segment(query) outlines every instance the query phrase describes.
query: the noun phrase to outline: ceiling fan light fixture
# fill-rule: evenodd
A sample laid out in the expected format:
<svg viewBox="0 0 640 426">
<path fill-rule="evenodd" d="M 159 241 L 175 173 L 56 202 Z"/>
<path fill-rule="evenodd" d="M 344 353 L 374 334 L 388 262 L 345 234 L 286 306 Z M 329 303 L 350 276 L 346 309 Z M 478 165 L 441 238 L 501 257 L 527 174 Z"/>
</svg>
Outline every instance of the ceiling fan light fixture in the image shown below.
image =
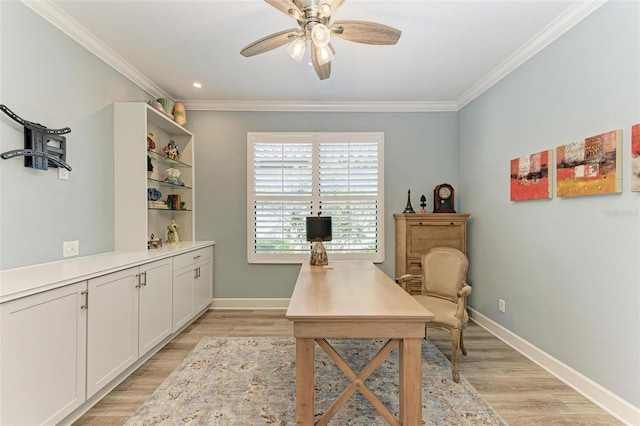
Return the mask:
<svg viewBox="0 0 640 426">
<path fill-rule="evenodd" d="M 330 4 L 326 3 L 323 3 L 319 5 L 317 9 L 319 19 L 320 18 L 325 18 L 330 16 L 332 11 Z"/>
<path fill-rule="evenodd" d="M 321 46 L 316 48 L 316 50 L 317 60 L 319 65 L 323 65 L 333 60 L 334 58 L 334 54 L 330 46 L 324 45 L 326 46 Z"/>
<path fill-rule="evenodd" d="M 307 44 L 305 37 L 296 37 L 290 42 L 288 48 L 287 46 L 287 51 L 291 57 L 295 60 L 299 62 L 303 59 L 306 49 Z"/>
<path fill-rule="evenodd" d="M 313 28 L 311 32 L 311 36 L 312 40 L 317 47 L 324 47 L 328 45 L 330 41 L 330 37 L 331 33 L 329 29 L 323 24 L 316 24 Z"/>
</svg>

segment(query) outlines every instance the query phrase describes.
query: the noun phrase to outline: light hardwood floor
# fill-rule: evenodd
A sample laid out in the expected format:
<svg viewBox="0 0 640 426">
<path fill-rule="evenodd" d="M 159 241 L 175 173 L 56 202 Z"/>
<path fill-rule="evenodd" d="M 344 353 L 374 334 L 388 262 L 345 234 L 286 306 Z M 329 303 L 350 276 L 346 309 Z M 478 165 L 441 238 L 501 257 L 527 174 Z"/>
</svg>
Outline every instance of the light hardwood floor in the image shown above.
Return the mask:
<svg viewBox="0 0 640 426">
<path fill-rule="evenodd" d="M 464 334 L 468 356 L 459 356 L 459 371 L 501 415 L 509 425 L 620 425 L 617 420 L 560 381 L 476 324 L 470 323 Z M 292 325 L 285 319 L 283 310 L 221 310 L 209 311 L 167 345 L 77 421 L 74 425 L 122 425 L 164 380 L 204 336 L 273 336 L 292 335 Z M 429 339 L 449 358 L 450 354 L 450 342 L 448 333 L 431 328 L 428 332 Z"/>
</svg>

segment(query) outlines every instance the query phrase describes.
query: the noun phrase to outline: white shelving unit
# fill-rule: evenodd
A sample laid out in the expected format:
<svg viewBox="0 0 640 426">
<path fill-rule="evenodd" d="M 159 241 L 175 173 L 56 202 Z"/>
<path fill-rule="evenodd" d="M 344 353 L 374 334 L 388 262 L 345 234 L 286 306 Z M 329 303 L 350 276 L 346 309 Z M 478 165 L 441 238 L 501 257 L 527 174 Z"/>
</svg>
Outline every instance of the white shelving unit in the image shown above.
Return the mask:
<svg viewBox="0 0 640 426">
<path fill-rule="evenodd" d="M 194 147 L 194 135 L 163 114 L 144 103 L 114 103 L 114 121 L 115 211 L 115 250 L 146 250 L 148 240 L 152 234 L 166 243 L 167 226 L 174 220 L 179 225 L 180 241 L 194 241 L 194 235 Z M 148 188 L 155 188 L 162 193 L 162 200 L 166 200 L 168 195 L 179 195 L 184 207 L 179 210 L 148 208 L 147 193 Z M 176 142 L 180 155 L 179 161 L 167 158 L 162 152 L 162 148 L 168 145 L 170 140 Z M 168 168 L 178 169 L 182 172 L 180 179 L 185 186 L 165 183 Z M 147 152 L 147 132 L 153 133 L 156 147 L 155 152 Z M 148 177 L 147 170 L 147 157 L 151 158 L 153 172 Z"/>
</svg>

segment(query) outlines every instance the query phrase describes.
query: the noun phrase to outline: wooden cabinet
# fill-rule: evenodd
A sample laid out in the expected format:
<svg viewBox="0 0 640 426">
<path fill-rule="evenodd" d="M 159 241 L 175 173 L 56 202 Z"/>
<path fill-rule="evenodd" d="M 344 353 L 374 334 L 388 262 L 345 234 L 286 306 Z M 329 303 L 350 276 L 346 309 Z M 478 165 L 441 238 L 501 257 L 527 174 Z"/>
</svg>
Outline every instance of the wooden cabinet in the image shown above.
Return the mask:
<svg viewBox="0 0 640 426">
<path fill-rule="evenodd" d="M 451 247 L 459 249 L 466 254 L 467 222 L 470 215 L 461 213 L 411 214 L 400 213 L 394 214 L 395 224 L 395 271 L 396 277 L 406 274 L 421 274 L 421 254 L 434 247 Z M 410 293 L 420 293 L 420 283 L 415 283 L 407 288 Z"/>
<path fill-rule="evenodd" d="M 164 339 L 171 334 L 172 290 L 171 259 L 165 259 L 89 280 L 87 394 L 91 397 Z"/>
<path fill-rule="evenodd" d="M 85 402 L 86 318 L 85 300 L 86 280 L 78 283 L 0 304 L 0 329 L 1 333 L 0 358 L 1 397 L 0 402 L 0 425 L 32 424 L 56 424 Z"/>
<path fill-rule="evenodd" d="M 194 135 L 187 130 L 145 103 L 114 103 L 114 159 L 115 181 L 115 250 L 146 250 L 148 240 L 151 234 L 166 241 L 167 226 L 174 220 L 179 227 L 180 241 L 194 241 L 194 235 L 194 155 Z M 159 201 L 166 201 L 168 196 L 179 197 L 180 204 L 172 208 L 163 208 L 150 204 L 148 198 L 148 190 L 160 191 L 161 197 Z M 175 142 L 180 155 L 179 160 L 167 158 L 162 150 L 171 141 Z M 168 183 L 168 169 L 178 170 L 180 184 Z M 155 152 L 147 150 L 147 132 L 154 134 L 155 144 Z M 153 171 L 148 173 L 148 164 L 152 165 Z"/>
<path fill-rule="evenodd" d="M 208 307 L 212 300 L 213 248 L 209 247 L 174 256 L 173 263 L 173 332 L 176 332 L 189 322 L 193 315 L 200 312 Z"/>
</svg>

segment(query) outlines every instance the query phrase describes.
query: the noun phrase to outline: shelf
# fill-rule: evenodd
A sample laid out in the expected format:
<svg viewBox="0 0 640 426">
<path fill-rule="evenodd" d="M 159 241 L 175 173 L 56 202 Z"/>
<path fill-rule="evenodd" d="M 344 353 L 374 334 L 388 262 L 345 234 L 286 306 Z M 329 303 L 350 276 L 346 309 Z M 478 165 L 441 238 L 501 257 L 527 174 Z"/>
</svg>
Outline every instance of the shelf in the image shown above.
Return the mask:
<svg viewBox="0 0 640 426">
<path fill-rule="evenodd" d="M 115 249 L 125 251 L 147 250 L 150 235 L 164 235 L 173 219 L 180 228 L 180 240 L 191 241 L 195 238 L 194 227 L 194 195 L 195 189 L 194 169 L 194 135 L 186 129 L 169 119 L 147 104 L 140 102 L 116 102 L 113 107 L 114 117 L 114 195 L 116 208 L 114 212 L 115 242 Z M 170 141 L 174 142 L 179 150 L 180 160 L 168 159 L 162 150 Z M 186 185 L 177 185 L 166 180 L 169 168 L 181 170 L 179 179 Z M 149 189 L 155 189 L 161 193 L 160 200 L 161 204 L 142 204 L 140 197 L 149 202 Z M 154 134 L 156 149 L 152 151 L 147 150 L 146 137 L 149 132 Z M 167 199 L 177 202 L 173 197 L 180 197 L 180 204 L 168 204 L 183 209 L 165 209 Z M 148 166 L 150 162 L 153 167 L 153 172 L 144 174 L 143 165 Z"/>
<path fill-rule="evenodd" d="M 147 179 L 150 185 L 156 185 L 162 187 L 169 187 L 176 190 L 183 189 L 187 190 L 191 190 L 192 188 L 188 186 L 184 185 L 182 185 L 172 184 L 165 181 L 161 181 L 156 179 L 150 178 Z"/>
<path fill-rule="evenodd" d="M 178 160 L 174 160 L 167 157 L 157 152 L 153 151 L 147 151 L 147 153 L 151 158 L 154 161 L 161 164 L 175 167 L 184 168 L 191 168 L 192 166 L 188 164 Z"/>
</svg>

